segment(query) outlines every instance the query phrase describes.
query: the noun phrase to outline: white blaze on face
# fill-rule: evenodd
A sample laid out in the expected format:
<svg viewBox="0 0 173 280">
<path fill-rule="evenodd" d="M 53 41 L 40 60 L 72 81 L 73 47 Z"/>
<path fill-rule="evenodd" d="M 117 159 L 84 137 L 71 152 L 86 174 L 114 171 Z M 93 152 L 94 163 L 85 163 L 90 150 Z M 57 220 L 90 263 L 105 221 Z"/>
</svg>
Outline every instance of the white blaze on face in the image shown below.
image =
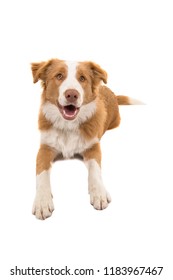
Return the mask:
<svg viewBox="0 0 173 280">
<path fill-rule="evenodd" d="M 78 62 L 69 61 L 65 61 L 65 63 L 67 66 L 67 76 L 65 80 L 62 83 L 59 88 L 59 102 L 62 106 L 66 105 L 65 91 L 69 89 L 74 89 L 78 91 L 79 95 L 77 103 L 78 108 L 79 107 L 82 105 L 83 99 L 84 91 L 82 87 L 76 77 Z"/>
</svg>

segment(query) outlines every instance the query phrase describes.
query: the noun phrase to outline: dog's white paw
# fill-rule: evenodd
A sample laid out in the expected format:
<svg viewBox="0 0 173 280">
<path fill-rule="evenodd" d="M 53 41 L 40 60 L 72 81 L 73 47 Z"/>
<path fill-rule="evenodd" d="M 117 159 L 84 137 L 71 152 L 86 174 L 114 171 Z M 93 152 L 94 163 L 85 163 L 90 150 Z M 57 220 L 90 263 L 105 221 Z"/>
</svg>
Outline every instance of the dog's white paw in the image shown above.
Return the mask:
<svg viewBox="0 0 173 280">
<path fill-rule="evenodd" d="M 54 209 L 53 200 L 52 201 L 52 196 L 51 192 L 40 192 L 36 194 L 36 197 L 34 201 L 32 212 L 36 217 L 37 218 L 43 220 L 51 216 Z"/>
<path fill-rule="evenodd" d="M 90 203 L 92 204 L 94 208 L 98 210 L 102 210 L 106 208 L 107 208 L 108 204 L 111 202 L 111 198 L 109 194 L 105 189 L 106 188 L 100 187 L 102 188 L 98 187 L 91 187 L 93 188 L 89 188 L 90 199 Z"/>
</svg>

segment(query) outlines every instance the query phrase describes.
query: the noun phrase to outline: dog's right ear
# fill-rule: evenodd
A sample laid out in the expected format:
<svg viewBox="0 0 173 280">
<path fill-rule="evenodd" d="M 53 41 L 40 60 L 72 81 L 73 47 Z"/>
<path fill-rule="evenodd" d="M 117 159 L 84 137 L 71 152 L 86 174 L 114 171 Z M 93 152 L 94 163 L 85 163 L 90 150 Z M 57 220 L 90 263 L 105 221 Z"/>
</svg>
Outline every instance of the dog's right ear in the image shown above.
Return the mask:
<svg viewBox="0 0 173 280">
<path fill-rule="evenodd" d="M 48 72 L 48 68 L 49 70 L 53 60 L 50 60 L 46 62 L 35 63 L 31 63 L 31 67 L 33 78 L 33 82 L 35 83 L 39 81 L 37 80 L 42 80 L 44 82 L 46 81 L 46 77 Z"/>
</svg>

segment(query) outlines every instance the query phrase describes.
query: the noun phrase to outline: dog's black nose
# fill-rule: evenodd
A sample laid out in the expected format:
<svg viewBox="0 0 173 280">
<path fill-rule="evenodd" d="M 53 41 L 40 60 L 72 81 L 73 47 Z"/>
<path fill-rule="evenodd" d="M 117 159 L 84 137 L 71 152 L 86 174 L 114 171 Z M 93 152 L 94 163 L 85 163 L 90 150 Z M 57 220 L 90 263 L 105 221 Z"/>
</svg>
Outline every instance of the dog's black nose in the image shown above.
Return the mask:
<svg viewBox="0 0 173 280">
<path fill-rule="evenodd" d="M 65 91 L 65 96 L 68 102 L 71 103 L 75 103 L 77 100 L 79 96 L 79 94 L 77 90 L 73 89 L 69 89 Z"/>
</svg>

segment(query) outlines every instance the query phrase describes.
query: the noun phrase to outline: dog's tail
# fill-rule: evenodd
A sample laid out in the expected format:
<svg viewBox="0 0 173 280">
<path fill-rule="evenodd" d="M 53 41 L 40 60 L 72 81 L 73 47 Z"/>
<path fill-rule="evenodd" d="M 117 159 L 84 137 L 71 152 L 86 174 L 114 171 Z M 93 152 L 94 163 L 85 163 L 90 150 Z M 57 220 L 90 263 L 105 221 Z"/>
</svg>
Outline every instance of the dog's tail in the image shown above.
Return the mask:
<svg viewBox="0 0 173 280">
<path fill-rule="evenodd" d="M 122 95 L 118 95 L 117 98 L 118 104 L 121 105 L 143 105 L 146 104 L 136 99 L 131 98 L 127 96 Z"/>
</svg>

